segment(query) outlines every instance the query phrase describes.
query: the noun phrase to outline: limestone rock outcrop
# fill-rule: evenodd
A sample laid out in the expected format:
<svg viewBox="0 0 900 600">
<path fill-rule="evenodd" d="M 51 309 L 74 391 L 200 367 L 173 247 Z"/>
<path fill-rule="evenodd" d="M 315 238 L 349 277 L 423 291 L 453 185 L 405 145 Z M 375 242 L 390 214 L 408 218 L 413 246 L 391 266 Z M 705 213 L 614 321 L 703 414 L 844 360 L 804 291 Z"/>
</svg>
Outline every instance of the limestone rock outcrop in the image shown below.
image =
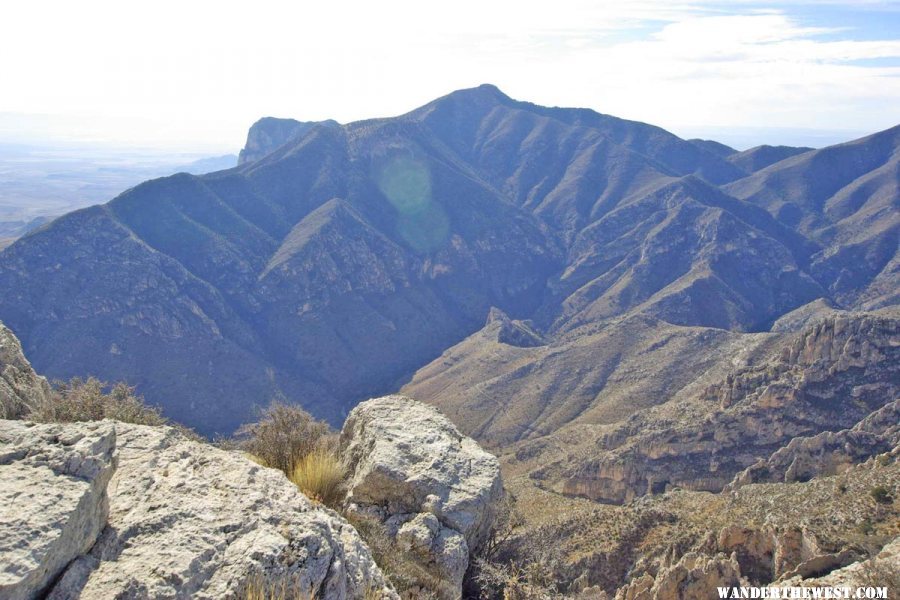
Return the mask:
<svg viewBox="0 0 900 600">
<path fill-rule="evenodd" d="M 243 597 L 247 585 L 336 600 L 363 598 L 368 593 L 380 593 L 380 598 L 397 598 L 356 530 L 339 515 L 308 500 L 281 472 L 263 467 L 238 454 L 190 439 L 174 428 L 133 425 L 109 421 L 86 423 L 39 425 L 17 421 L 0 422 L 0 598 L 48 597 L 54 600 L 116 598 L 184 598 L 211 599 Z"/>
<path fill-rule="evenodd" d="M 109 524 L 90 553 L 76 561 L 52 592 L 50 598 L 111 598 L 126 594 L 138 594 L 154 598 L 227 598 L 236 596 L 251 577 L 285 586 L 298 592 L 336 600 L 362 597 L 370 590 L 384 592 L 389 599 L 393 595 L 356 530 L 337 514 L 313 504 L 278 471 L 262 467 L 237 454 L 190 440 L 172 428 L 117 424 L 120 464 L 111 484 Z"/>
<path fill-rule="evenodd" d="M 111 422 L 37 425 L 29 422 L 2 420 L 0 424 L 0 598 L 15 600 L 41 597 L 51 583 L 71 561 L 91 548 L 105 525 L 108 511 L 107 485 L 116 467 L 116 432 Z"/>
<path fill-rule="evenodd" d="M 458 596 L 471 553 L 481 546 L 489 533 L 493 516 L 503 495 L 499 464 L 496 458 L 482 449 L 475 441 L 461 434 L 454 425 L 434 408 L 403 396 L 394 395 L 363 402 L 351 412 L 342 430 L 340 446 L 349 474 L 348 510 L 364 518 L 375 519 L 383 525 L 396 547 L 435 578 L 449 582 L 446 597 Z"/>
<path fill-rule="evenodd" d="M 597 442 L 597 459 L 585 461 L 570 472 L 562 491 L 612 503 L 626 502 L 640 495 L 658 493 L 674 488 L 719 492 L 738 474 L 789 445 L 774 461 L 775 480 L 803 480 L 819 472 L 827 474 L 886 450 L 897 433 L 887 425 L 876 425 L 896 414 L 890 406 L 900 395 L 900 319 L 891 314 L 877 313 L 845 313 L 818 320 L 788 339 L 779 352 L 759 364 L 738 369 L 701 393 L 698 403 L 710 409 L 703 418 L 682 421 L 654 419 L 647 413 L 636 414 Z M 840 432 L 860 424 L 859 430 L 800 441 L 795 438 L 812 438 L 824 432 Z M 783 473 L 777 474 L 788 455 L 798 459 L 783 466 Z M 852 442 L 844 452 L 842 442 Z M 832 457 L 817 463 L 825 454 Z"/>
<path fill-rule="evenodd" d="M 819 541 L 814 533 L 799 527 L 792 527 L 780 529 L 769 527 L 759 529 L 747 528 L 735 525 L 726 527 L 719 531 L 714 541 L 707 541 L 703 550 L 708 554 L 721 553 L 733 555 L 740 566 L 742 574 L 753 583 L 764 584 L 801 573 L 808 574 L 836 568 L 850 563 L 857 556 L 846 549 L 839 552 L 829 552 L 820 547 Z"/>
<path fill-rule="evenodd" d="M 528 324 L 521 321 L 510 319 L 508 315 L 496 307 L 492 307 L 487 318 L 485 330 L 496 337 L 497 342 L 516 347 L 527 348 L 545 345 L 546 341 Z"/>
<path fill-rule="evenodd" d="M 895 400 L 868 416 L 852 428 L 834 432 L 829 431 L 812 436 L 795 438 L 768 458 L 760 461 L 736 475 L 726 490 L 753 483 L 806 481 L 814 477 L 836 475 L 852 465 L 860 463 L 876 455 L 890 451 L 900 443 L 900 400 Z"/>
<path fill-rule="evenodd" d="M 616 600 L 702 600 L 718 597 L 717 588 L 747 585 L 746 580 L 742 579 L 740 567 L 735 556 L 729 557 L 723 554 L 712 557 L 704 554 L 691 552 L 686 554 L 674 565 L 662 567 L 655 577 L 645 574 L 619 589 L 615 595 Z"/>
<path fill-rule="evenodd" d="M 249 130 L 245 145 L 239 154 L 238 165 L 242 165 L 259 160 L 288 142 L 297 139 L 314 127 L 318 126 L 329 127 L 337 127 L 338 123 L 332 120 L 328 120 L 320 122 L 303 122 L 285 118 L 264 117 L 253 124 Z"/>
<path fill-rule="evenodd" d="M 781 585 L 786 585 L 809 587 L 828 587 L 885 586 L 892 590 L 900 583 L 900 535 L 888 543 L 872 558 L 856 562 L 832 571 L 820 577 L 804 578 L 804 574 L 798 574 L 781 582 Z"/>
<path fill-rule="evenodd" d="M 45 378 L 37 375 L 24 355 L 19 341 L 13 333 L 0 321 L 0 419 L 13 419 L 22 417 L 33 407 L 39 403 L 47 400 L 50 393 L 50 387 Z"/>
</svg>

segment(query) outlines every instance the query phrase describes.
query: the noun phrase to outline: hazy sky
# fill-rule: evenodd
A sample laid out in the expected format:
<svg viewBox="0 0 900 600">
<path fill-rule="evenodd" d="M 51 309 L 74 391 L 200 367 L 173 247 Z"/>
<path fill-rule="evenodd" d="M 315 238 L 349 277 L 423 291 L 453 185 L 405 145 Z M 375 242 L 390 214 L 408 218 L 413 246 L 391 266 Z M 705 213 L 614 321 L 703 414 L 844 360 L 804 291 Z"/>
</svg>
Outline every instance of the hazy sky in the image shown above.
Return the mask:
<svg viewBox="0 0 900 600">
<path fill-rule="evenodd" d="M 822 130 L 824 143 L 900 124 L 900 0 L 806 1 L 791 2 L 678 0 L 502 1 L 495 0 L 323 2 L 156 0 L 152 2 L 18 0 L 0 4 L 0 142 L 38 138 L 87 139 L 134 145 L 237 151 L 251 122 L 266 115 L 312 120 L 334 118 L 342 122 L 401 113 L 455 89 L 491 81 L 512 97 L 542 104 L 589 107 L 602 112 L 658 124 L 684 136 L 707 135 L 746 146 L 755 141 L 809 143 L 810 130 Z"/>
</svg>

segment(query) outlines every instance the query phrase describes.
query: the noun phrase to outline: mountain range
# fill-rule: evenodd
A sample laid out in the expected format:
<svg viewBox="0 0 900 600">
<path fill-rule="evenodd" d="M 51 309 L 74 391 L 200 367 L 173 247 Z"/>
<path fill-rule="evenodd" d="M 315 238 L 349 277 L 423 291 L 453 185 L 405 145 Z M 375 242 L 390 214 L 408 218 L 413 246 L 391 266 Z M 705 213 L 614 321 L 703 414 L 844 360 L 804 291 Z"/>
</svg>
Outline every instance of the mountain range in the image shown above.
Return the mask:
<svg viewBox="0 0 900 600">
<path fill-rule="evenodd" d="M 833 311 L 877 311 L 899 304 L 900 126 L 852 142 L 821 149 L 764 146 L 741 152 L 709 140 L 684 140 L 660 128 L 583 109 L 549 108 L 511 99 L 494 86 L 484 85 L 447 95 L 399 117 L 342 124 L 266 118 L 253 125 L 237 167 L 204 175 L 179 174 L 141 183 L 108 203 L 70 213 L 24 236 L 0 253 L 0 318 L 18 335 L 37 370 L 53 378 L 87 375 L 127 380 L 172 417 L 205 433 L 228 432 L 252 418 L 254 408 L 282 395 L 337 425 L 359 400 L 400 388 L 443 409 L 464 430 L 490 446 L 540 453 L 556 431 L 609 426 L 769 357 L 788 334 Z M 560 462 L 556 474 L 575 482 L 579 471 Z"/>
</svg>

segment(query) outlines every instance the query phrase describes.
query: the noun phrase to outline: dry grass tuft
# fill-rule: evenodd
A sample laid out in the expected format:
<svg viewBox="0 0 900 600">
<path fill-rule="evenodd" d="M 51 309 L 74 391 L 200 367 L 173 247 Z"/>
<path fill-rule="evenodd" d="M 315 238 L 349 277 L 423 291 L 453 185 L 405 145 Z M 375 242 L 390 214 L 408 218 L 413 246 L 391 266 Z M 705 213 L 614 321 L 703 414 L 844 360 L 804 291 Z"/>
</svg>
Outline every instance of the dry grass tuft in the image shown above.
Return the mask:
<svg viewBox="0 0 900 600">
<path fill-rule="evenodd" d="M 289 405 L 275 400 L 263 411 L 259 422 L 243 426 L 238 431 L 238 446 L 245 452 L 254 456 L 267 466 L 281 470 L 290 478 L 296 465 L 306 456 L 318 448 L 329 432 L 328 424 L 316 420 L 307 412 L 298 406 Z"/>
<path fill-rule="evenodd" d="M 243 600 L 315 600 L 317 594 L 311 590 L 304 590 L 300 583 L 299 578 L 295 575 L 265 576 L 257 573 L 248 577 L 243 584 L 239 597 Z"/>
<path fill-rule="evenodd" d="M 323 448 L 318 448 L 304 455 L 295 465 L 290 475 L 290 480 L 305 494 L 312 499 L 332 508 L 337 508 L 343 500 L 344 490 L 345 471 L 338 457 L 332 452 Z"/>
</svg>

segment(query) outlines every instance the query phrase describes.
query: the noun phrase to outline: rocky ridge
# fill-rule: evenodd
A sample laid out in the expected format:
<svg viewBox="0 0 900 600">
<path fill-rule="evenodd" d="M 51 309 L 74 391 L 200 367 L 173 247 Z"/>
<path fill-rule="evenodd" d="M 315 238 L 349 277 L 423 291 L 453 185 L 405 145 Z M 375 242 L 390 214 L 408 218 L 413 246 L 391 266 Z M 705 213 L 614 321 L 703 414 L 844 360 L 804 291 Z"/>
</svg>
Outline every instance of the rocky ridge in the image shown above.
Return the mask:
<svg viewBox="0 0 900 600">
<path fill-rule="evenodd" d="M 721 144 L 683 140 L 660 128 L 582 109 L 544 107 L 512 99 L 491 84 L 454 92 L 400 116 L 345 124 L 265 118 L 252 126 L 239 167 L 200 176 L 180 174 L 137 185 L 105 205 L 69 213 L 0 252 L 0 317 L 17 331 L 41 372 L 60 379 L 90 373 L 107 380 L 127 380 L 169 417 L 209 434 L 230 432 L 253 417 L 253 398 L 308 398 L 307 409 L 337 426 L 358 401 L 390 391 L 453 346 L 471 341 L 495 306 L 524 327 L 503 328 L 500 341 L 537 348 L 594 343 L 596 333 L 633 316 L 648 327 L 640 336 L 665 341 L 669 325 L 716 337 L 720 331 L 761 333 L 786 313 L 821 298 L 845 309 L 876 308 L 896 303 L 896 150 L 899 144 L 895 129 L 823 150 L 757 148 L 741 158 Z M 510 415 L 497 442 L 556 431 L 580 419 L 603 388 L 604 379 L 619 365 L 615 351 L 597 364 L 579 355 L 587 386 L 573 395 L 567 381 L 559 381 L 558 394 L 545 391 L 548 361 L 517 372 L 529 394 L 500 384 L 490 372 L 471 367 L 472 381 L 458 382 L 457 405 L 473 403 L 471 419 L 464 410 L 446 410 L 468 434 L 482 417 L 481 386 L 496 386 L 489 396 L 548 407 Z M 664 368 L 663 381 L 647 397 L 672 394 L 684 378 Z M 556 366 L 549 378 L 566 379 Z"/>
</svg>

